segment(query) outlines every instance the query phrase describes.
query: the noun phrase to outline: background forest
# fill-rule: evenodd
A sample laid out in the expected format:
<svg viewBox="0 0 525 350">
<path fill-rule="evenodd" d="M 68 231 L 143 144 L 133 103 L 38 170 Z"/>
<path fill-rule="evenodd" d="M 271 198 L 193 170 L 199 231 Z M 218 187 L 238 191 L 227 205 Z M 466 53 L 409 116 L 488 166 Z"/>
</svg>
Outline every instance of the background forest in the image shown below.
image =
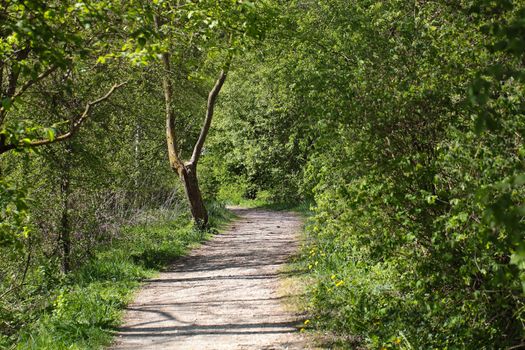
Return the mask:
<svg viewBox="0 0 525 350">
<path fill-rule="evenodd" d="M 209 233 L 228 216 L 223 205 L 258 198 L 258 202 L 310 206 L 302 263 L 307 271 L 308 327 L 334 334 L 334 345 L 342 348 L 463 349 L 525 349 L 525 168 L 525 2 L 508 0 L 410 1 L 335 0 L 193 1 L 74 1 L 0 0 L 0 348 L 95 348 L 108 343 L 130 293 L 139 281 Z M 175 148 L 180 159 L 189 159 L 211 105 L 209 95 L 222 73 L 228 76 L 218 98 L 209 136 L 200 153 L 199 184 L 211 222 L 194 225 L 186 199 L 187 185 L 166 147 L 166 123 L 176 131 Z"/>
</svg>

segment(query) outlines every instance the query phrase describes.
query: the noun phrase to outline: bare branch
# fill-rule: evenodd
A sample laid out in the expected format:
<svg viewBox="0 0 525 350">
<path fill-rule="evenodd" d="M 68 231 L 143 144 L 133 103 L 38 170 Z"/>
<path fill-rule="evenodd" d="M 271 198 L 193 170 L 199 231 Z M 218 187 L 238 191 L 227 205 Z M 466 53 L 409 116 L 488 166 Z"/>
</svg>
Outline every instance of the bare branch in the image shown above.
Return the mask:
<svg viewBox="0 0 525 350">
<path fill-rule="evenodd" d="M 32 141 L 28 146 L 40 146 L 62 141 L 70 138 L 75 135 L 81 126 L 89 116 L 91 111 L 92 107 L 97 105 L 110 97 L 114 92 L 116 90 L 126 84 L 127 82 L 122 83 L 113 85 L 109 91 L 103 96 L 93 101 L 87 103 L 85 107 L 84 111 L 80 117 L 72 124 L 70 130 L 66 133 L 59 136 L 53 139 L 45 139 Z"/>
<path fill-rule="evenodd" d="M 30 80 L 24 84 L 21 88 L 12 95 L 11 98 L 13 100 L 23 94 L 25 91 L 36 83 L 50 75 L 53 72 L 57 69 L 57 66 L 52 66 L 46 70 L 39 75 L 35 78 Z"/>
<path fill-rule="evenodd" d="M 0 88 L 0 99 L 6 97 L 11 98 L 15 93 L 19 78 L 20 74 L 20 68 L 13 65 L 10 68 L 9 73 L 6 77 L 7 79 L 6 83 L 7 87 L 6 86 L 5 97 L 4 92 Z M 29 46 L 17 52 L 15 60 L 19 62 L 27 58 L 30 52 L 30 48 Z M 0 126 L 3 122 L 7 112 L 2 105 L 0 108 Z M 6 62 L 3 62 L 3 65 L 7 67 Z"/>
<path fill-rule="evenodd" d="M 14 95 L 16 90 L 20 73 L 20 68 L 13 65 L 10 70 L 10 75 L 9 73 L 6 95 L 6 97 L 10 97 Z M 28 46 L 16 52 L 16 61 L 19 62 L 25 59 L 29 56 L 30 50 L 32 49 Z"/>
<path fill-rule="evenodd" d="M 164 71 L 162 75 L 162 85 L 164 94 L 165 106 L 166 137 L 170 167 L 180 175 L 184 168 L 184 164 L 180 159 L 177 145 L 178 141 L 175 129 L 175 116 L 173 108 L 173 87 L 171 78 L 170 52 L 165 52 L 161 54 L 161 60 Z M 159 31 L 162 24 L 161 19 L 158 15 L 154 15 L 154 20 L 157 31 Z"/>
<path fill-rule="evenodd" d="M 26 82 L 18 91 L 14 92 L 13 92 L 12 96 L 6 96 L 12 100 L 13 100 L 20 96 L 28 89 L 36 83 L 41 80 L 47 77 L 48 76 L 57 69 L 57 66 L 53 66 L 43 72 L 34 79 L 32 79 Z M 5 110 L 4 106 L 0 106 L 0 124 L 3 120 L 3 116 L 4 117 L 6 113 L 6 108 Z M 1 66 L 0 64 L 0 68 L 1 70 Z"/>
<path fill-rule="evenodd" d="M 205 120 L 198 139 L 194 147 L 191 159 L 188 163 L 189 166 L 196 166 L 201 154 L 202 150 L 204 144 L 210 128 L 213 117 L 214 109 L 216 102 L 217 98 L 224 83 L 227 77 L 228 72 L 230 67 L 232 58 L 232 54 L 229 54 L 227 61 L 225 66 L 221 72 L 213 88 L 210 92 L 208 98 L 207 108 Z"/>
<path fill-rule="evenodd" d="M 166 52 L 162 54 L 162 61 L 165 71 L 162 78 L 162 82 L 165 102 L 166 124 L 166 136 L 169 160 L 171 168 L 180 174 L 184 166 L 179 157 L 178 147 L 177 145 L 178 141 L 175 129 L 175 117 L 173 109 L 173 88 L 170 75 L 168 73 L 170 70 L 170 54 Z"/>
<path fill-rule="evenodd" d="M 103 96 L 93 101 L 87 103 L 85 107 L 84 111 L 79 118 L 74 121 L 71 125 L 70 130 L 66 133 L 58 136 L 52 139 L 48 138 L 49 139 L 34 140 L 27 144 L 26 143 L 14 144 L 6 143 L 6 136 L 2 134 L 0 136 L 0 154 L 4 153 L 11 150 L 16 149 L 27 147 L 34 147 L 46 145 L 57 142 L 63 141 L 68 139 L 75 135 L 81 126 L 89 116 L 91 111 L 93 107 L 108 99 L 114 92 L 116 90 L 126 84 L 127 82 L 122 83 L 113 85 L 109 91 Z"/>
</svg>

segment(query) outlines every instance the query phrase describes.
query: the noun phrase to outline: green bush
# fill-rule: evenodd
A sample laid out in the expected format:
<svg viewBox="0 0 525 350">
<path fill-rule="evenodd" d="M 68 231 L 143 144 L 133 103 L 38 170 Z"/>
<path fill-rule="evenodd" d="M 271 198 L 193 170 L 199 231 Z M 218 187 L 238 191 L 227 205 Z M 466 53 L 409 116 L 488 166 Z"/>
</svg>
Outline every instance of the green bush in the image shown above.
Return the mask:
<svg viewBox="0 0 525 350">
<path fill-rule="evenodd" d="M 215 138 L 227 172 L 269 191 L 274 197 L 287 200 L 314 198 L 316 206 L 309 227 L 305 263 L 315 283 L 309 292 L 312 323 L 320 330 L 330 329 L 344 340 L 351 336 L 361 346 L 372 348 L 443 349 L 498 349 L 524 346 L 525 276 L 525 150 L 525 68 L 525 8 L 523 2 L 474 0 L 444 1 L 360 1 L 330 0 L 278 3 L 285 8 L 278 26 L 256 53 L 248 54 L 242 68 L 230 77 L 233 82 L 223 95 L 224 124 Z"/>
</svg>

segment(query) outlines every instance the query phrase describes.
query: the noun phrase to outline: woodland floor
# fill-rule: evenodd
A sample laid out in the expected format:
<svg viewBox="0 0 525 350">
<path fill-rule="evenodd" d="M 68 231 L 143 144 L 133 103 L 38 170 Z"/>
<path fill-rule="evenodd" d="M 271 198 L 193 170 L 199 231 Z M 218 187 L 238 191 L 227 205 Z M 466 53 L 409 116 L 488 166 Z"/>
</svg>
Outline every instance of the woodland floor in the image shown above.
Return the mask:
<svg viewBox="0 0 525 350">
<path fill-rule="evenodd" d="M 280 282 L 286 273 L 282 271 L 290 257 L 298 249 L 298 234 L 301 227 L 301 218 L 294 213 L 235 208 L 234 212 L 239 216 L 229 228 L 208 241 L 185 257 L 177 261 L 155 279 L 149 280 L 136 296 L 135 301 L 127 309 L 123 325 L 119 330 L 113 349 L 306 349 L 306 341 L 296 328 L 301 322 L 300 317 L 285 310 L 283 303 L 288 296 L 279 291 Z"/>
</svg>

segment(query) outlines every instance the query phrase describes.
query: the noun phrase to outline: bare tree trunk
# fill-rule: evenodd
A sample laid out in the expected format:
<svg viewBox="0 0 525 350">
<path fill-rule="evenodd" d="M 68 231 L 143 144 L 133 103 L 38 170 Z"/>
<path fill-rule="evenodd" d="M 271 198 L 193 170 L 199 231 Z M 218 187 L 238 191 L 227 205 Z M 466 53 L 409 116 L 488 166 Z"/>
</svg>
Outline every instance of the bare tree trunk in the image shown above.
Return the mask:
<svg viewBox="0 0 525 350">
<path fill-rule="evenodd" d="M 185 166 L 181 173 L 180 177 L 184 186 L 186 195 L 189 203 L 192 216 L 198 228 L 202 229 L 206 227 L 208 223 L 208 214 L 206 209 L 204 203 L 201 192 L 199 187 L 197 175 L 196 166 Z"/>
<path fill-rule="evenodd" d="M 166 134 L 169 162 L 172 169 L 177 173 L 183 184 L 192 216 L 198 228 L 202 229 L 206 227 L 208 223 L 208 216 L 198 183 L 196 162 L 185 165 L 179 157 L 179 152 L 177 142 L 177 135 L 175 129 L 175 116 L 173 110 L 173 89 L 170 74 L 170 57 L 169 53 L 163 53 L 162 58 L 163 67 L 167 71 L 163 74 L 162 83 L 164 92 L 166 120 Z"/>
<path fill-rule="evenodd" d="M 231 60 L 231 56 L 229 56 L 226 66 L 221 72 L 215 84 L 208 97 L 207 110 L 205 119 L 198 139 L 194 147 L 190 161 L 184 164 L 179 157 L 179 151 L 177 145 L 177 135 L 175 129 L 175 116 L 173 112 L 173 89 L 171 79 L 168 73 L 170 70 L 170 55 L 165 52 L 162 56 L 163 67 L 166 71 L 162 79 L 164 92 L 166 113 L 166 132 L 169 160 L 171 168 L 178 174 L 183 184 L 190 208 L 192 216 L 197 226 L 201 229 L 205 228 L 208 223 L 208 215 L 198 183 L 197 172 L 197 165 L 201 155 L 203 147 L 211 125 L 215 104 L 219 93 L 226 79 Z"/>
<path fill-rule="evenodd" d="M 173 108 L 173 89 L 171 67 L 171 56 L 169 52 L 164 52 L 161 56 L 161 60 L 164 71 L 162 75 L 162 82 L 165 104 L 165 111 L 166 133 L 169 162 L 172 169 L 177 173 L 183 184 L 192 216 L 197 226 L 201 229 L 205 228 L 208 223 L 208 215 L 198 183 L 197 170 L 197 165 L 212 122 L 215 104 L 219 93 L 226 79 L 232 58 L 232 53 L 228 54 L 227 61 L 208 97 L 206 114 L 202 128 L 198 139 L 196 142 L 189 162 L 184 163 L 180 157 L 177 134 L 175 127 L 175 114 Z M 159 17 L 155 16 L 155 23 L 158 30 L 161 24 Z"/>
</svg>

